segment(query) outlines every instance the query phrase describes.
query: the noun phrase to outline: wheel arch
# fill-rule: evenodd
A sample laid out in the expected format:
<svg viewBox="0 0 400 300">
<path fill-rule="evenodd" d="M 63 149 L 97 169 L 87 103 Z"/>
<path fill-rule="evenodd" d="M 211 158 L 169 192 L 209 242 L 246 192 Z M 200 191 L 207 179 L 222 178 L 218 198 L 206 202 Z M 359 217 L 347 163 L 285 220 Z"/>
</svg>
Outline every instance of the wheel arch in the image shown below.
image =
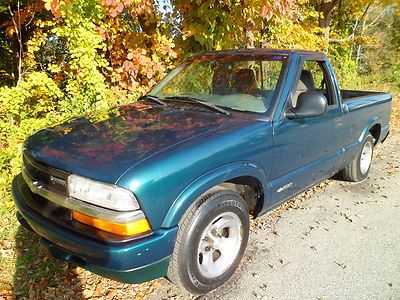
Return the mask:
<svg viewBox="0 0 400 300">
<path fill-rule="evenodd" d="M 379 139 L 381 132 L 381 126 L 380 121 L 378 117 L 373 117 L 375 118 L 371 118 L 364 127 L 358 140 L 359 140 L 360 143 L 364 140 L 367 135 L 370 134 L 374 137 L 374 143 L 376 144 L 379 140 Z"/>
<path fill-rule="evenodd" d="M 381 124 L 379 123 L 375 123 L 369 130 L 369 134 L 370 132 L 374 139 L 374 144 L 376 145 L 380 139 L 381 133 Z"/>
<path fill-rule="evenodd" d="M 259 166 L 249 162 L 238 162 L 236 163 L 228 164 L 217 168 L 204 174 L 196 179 L 183 190 L 175 200 L 169 209 L 162 223 L 162 227 L 172 227 L 177 225 L 185 212 L 196 199 L 206 192 L 216 187 L 232 189 L 237 190 L 238 186 L 245 186 L 256 191 L 260 197 L 256 202 L 251 202 L 251 193 L 245 193 L 245 200 L 248 207 L 255 215 L 261 210 L 265 200 L 268 196 L 271 190 L 269 186 L 266 184 L 267 180 L 265 174 Z M 246 194 L 248 197 L 246 200 Z M 232 188 L 233 186 L 237 189 Z"/>
</svg>

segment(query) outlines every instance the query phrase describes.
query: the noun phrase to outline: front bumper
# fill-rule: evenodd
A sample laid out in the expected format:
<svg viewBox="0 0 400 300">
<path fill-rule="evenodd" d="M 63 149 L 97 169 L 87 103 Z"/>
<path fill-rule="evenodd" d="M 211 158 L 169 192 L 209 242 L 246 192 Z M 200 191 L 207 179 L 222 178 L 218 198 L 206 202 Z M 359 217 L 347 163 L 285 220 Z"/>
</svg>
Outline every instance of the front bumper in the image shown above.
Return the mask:
<svg viewBox="0 0 400 300">
<path fill-rule="evenodd" d="M 144 238 L 128 242 L 114 243 L 99 241 L 69 230 L 50 221 L 31 209 L 26 203 L 24 196 L 27 197 L 22 191 L 24 182 L 18 176 L 13 180 L 12 187 L 12 192 L 15 203 L 18 210 L 17 217 L 21 224 L 28 229 L 32 230 L 41 236 L 40 242 L 49 253 L 56 258 L 65 261 L 71 262 L 97 274 L 123 282 L 130 283 L 138 283 L 161 277 L 166 275 L 168 266 L 173 250 L 177 232 L 177 228 L 161 229 L 154 231 L 152 235 Z"/>
</svg>

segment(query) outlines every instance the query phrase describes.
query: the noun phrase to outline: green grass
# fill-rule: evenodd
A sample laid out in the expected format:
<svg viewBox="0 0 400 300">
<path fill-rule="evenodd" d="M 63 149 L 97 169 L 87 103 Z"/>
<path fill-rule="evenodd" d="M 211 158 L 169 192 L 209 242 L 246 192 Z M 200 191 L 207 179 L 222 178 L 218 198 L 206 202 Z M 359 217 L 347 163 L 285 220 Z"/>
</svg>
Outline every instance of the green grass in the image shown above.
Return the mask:
<svg viewBox="0 0 400 300">
<path fill-rule="evenodd" d="M 12 200 L 10 194 L 6 195 L 0 203 L 0 248 L 1 252 L 0 261 L 0 296 L 3 289 L 12 286 L 14 294 L 29 297 L 39 284 L 45 278 L 49 279 L 45 286 L 57 286 L 63 278 L 71 277 L 69 265 L 51 258 L 47 254 L 39 245 L 39 237 L 34 233 L 27 230 L 20 225 L 15 216 L 15 208 Z"/>
<path fill-rule="evenodd" d="M 15 236 L 18 229 L 18 225 L 15 218 L 15 212 L 13 203 L 10 196 L 8 195 L 2 198 L 0 204 L 0 248 L 1 252 L 0 259 L 0 288 L 12 283 L 13 277 L 14 272 L 15 274 L 15 255 L 14 251 L 15 245 Z M 7 250 L 11 246 L 13 247 Z"/>
</svg>

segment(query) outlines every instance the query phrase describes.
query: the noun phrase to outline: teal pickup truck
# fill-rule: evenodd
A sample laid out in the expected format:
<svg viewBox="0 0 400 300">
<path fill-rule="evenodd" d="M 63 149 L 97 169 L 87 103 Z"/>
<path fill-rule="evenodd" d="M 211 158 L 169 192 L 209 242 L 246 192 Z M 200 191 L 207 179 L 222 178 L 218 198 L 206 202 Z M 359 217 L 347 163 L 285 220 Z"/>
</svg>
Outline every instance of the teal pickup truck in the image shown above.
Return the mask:
<svg viewBox="0 0 400 300">
<path fill-rule="evenodd" d="M 196 54 L 186 60 L 168 75 L 149 93 L 134 103 L 113 108 L 109 111 L 78 117 L 63 124 L 42 130 L 28 138 L 24 144 L 22 173 L 13 180 L 12 190 L 20 223 L 38 234 L 42 245 L 56 258 L 73 263 L 101 275 L 128 283 L 137 283 L 164 276 L 193 294 L 204 294 L 223 284 L 234 272 L 243 257 L 249 236 L 249 216 L 257 217 L 321 181 L 339 172 L 346 181 L 361 181 L 367 178 L 375 146 L 388 136 L 391 107 L 391 94 L 373 92 L 340 90 L 330 62 L 319 52 L 252 49 Z"/>
</svg>

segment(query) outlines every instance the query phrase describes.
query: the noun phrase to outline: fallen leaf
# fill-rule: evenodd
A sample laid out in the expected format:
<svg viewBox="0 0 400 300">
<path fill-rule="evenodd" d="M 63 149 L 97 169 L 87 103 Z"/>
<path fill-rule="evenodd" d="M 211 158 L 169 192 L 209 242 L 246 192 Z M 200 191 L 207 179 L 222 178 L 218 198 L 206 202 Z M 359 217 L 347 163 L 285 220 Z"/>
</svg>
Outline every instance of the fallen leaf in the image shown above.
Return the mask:
<svg viewBox="0 0 400 300">
<path fill-rule="evenodd" d="M 45 289 L 48 283 L 48 279 L 47 278 L 43 279 L 39 284 L 38 283 L 37 290 L 41 291 Z"/>
</svg>

